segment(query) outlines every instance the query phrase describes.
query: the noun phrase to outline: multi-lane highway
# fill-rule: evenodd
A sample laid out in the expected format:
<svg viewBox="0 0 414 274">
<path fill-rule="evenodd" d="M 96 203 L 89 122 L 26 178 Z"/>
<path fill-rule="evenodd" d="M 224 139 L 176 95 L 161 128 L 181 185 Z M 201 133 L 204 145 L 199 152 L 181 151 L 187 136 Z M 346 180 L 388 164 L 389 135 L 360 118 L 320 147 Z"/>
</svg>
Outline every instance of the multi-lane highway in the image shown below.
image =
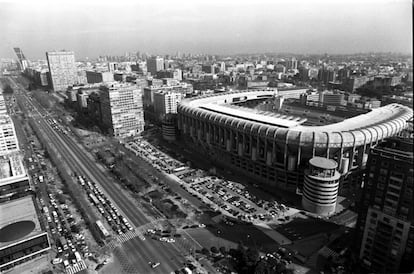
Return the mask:
<svg viewBox="0 0 414 274">
<path fill-rule="evenodd" d="M 94 162 L 93 158 L 89 155 L 69 136 L 62 132 L 55 131 L 46 121 L 49 117 L 47 112 L 34 100 L 31 100 L 27 95 L 24 89 L 11 78 L 9 78 L 13 84 L 16 94 L 16 98 L 20 101 L 20 105 L 24 105 L 34 121 L 39 130 L 43 132 L 60 155 L 62 159 L 71 169 L 79 174 L 83 174 L 93 181 L 100 185 L 102 188 L 130 221 L 135 227 L 139 227 L 149 223 L 151 220 L 116 186 L 113 181 L 109 179 L 104 170 Z M 176 244 L 160 242 L 149 239 L 143 240 L 138 237 L 135 237 L 128 241 L 124 242 L 122 246 L 117 248 L 114 253 L 118 255 L 118 258 L 124 268 L 124 272 L 135 273 L 169 273 L 182 267 L 184 258 Z M 159 266 L 153 269 L 148 262 L 160 262 Z"/>
</svg>

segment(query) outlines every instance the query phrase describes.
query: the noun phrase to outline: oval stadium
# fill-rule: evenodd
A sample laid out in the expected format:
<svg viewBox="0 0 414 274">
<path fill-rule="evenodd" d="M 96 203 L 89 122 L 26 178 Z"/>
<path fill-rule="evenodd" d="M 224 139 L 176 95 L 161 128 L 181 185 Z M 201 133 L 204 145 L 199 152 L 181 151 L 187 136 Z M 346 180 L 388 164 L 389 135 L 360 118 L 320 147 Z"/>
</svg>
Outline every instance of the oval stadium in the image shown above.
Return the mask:
<svg viewBox="0 0 414 274">
<path fill-rule="evenodd" d="M 183 100 L 178 108 L 178 127 L 187 144 L 198 152 L 207 154 L 215 162 L 230 169 L 235 173 L 247 176 L 254 182 L 259 182 L 271 188 L 282 189 L 294 192 L 301 192 L 304 179 L 304 171 L 308 166 L 309 160 L 314 157 L 322 157 L 331 159 L 337 162 L 342 187 L 353 180 L 351 174 L 357 174 L 364 167 L 368 157 L 369 149 L 388 137 L 396 135 L 407 127 L 407 122 L 413 115 L 412 109 L 398 104 L 392 104 L 373 109 L 364 113 L 331 122 L 320 121 L 320 125 L 313 123 L 304 115 L 307 113 L 312 114 L 313 110 L 303 110 L 303 115 L 292 115 L 251 108 L 245 106 L 275 98 L 278 94 L 278 90 L 255 90 L 251 91 L 236 91 L 207 95 Z"/>
</svg>

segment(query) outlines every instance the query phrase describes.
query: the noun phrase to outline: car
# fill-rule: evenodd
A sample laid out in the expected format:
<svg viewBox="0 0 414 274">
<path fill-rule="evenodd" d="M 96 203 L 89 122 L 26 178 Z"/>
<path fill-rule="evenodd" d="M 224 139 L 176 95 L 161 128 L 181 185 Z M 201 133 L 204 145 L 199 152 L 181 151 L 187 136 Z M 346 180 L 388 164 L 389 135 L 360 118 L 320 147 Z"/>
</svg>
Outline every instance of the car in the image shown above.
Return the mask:
<svg viewBox="0 0 414 274">
<path fill-rule="evenodd" d="M 161 264 L 158 262 L 154 263 L 152 263 L 151 266 L 153 268 L 155 268 L 159 266 Z"/>
<path fill-rule="evenodd" d="M 62 258 L 56 258 L 52 260 L 52 264 L 54 265 L 57 264 L 62 263 L 63 259 L 62 261 Z"/>
</svg>

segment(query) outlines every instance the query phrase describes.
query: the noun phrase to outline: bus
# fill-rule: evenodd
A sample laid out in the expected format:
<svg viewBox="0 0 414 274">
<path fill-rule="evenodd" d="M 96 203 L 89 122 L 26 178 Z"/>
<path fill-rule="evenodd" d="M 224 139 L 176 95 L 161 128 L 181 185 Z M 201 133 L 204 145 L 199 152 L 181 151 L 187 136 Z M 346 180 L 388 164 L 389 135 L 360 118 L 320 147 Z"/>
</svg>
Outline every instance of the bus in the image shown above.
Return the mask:
<svg viewBox="0 0 414 274">
<path fill-rule="evenodd" d="M 98 205 L 99 203 L 99 201 L 94 194 L 90 193 L 89 196 L 90 199 L 94 205 Z"/>
<path fill-rule="evenodd" d="M 62 235 L 60 238 L 60 242 L 64 250 L 67 250 L 68 248 L 68 246 L 66 240 Z"/>
<path fill-rule="evenodd" d="M 101 237 L 102 236 L 105 238 L 109 237 L 109 233 L 100 220 L 96 221 L 96 227 L 97 225 L 99 232 L 101 233 Z"/>
<path fill-rule="evenodd" d="M 82 259 L 80 254 L 77 250 L 74 254 L 76 258 L 77 262 L 80 262 Z"/>
</svg>

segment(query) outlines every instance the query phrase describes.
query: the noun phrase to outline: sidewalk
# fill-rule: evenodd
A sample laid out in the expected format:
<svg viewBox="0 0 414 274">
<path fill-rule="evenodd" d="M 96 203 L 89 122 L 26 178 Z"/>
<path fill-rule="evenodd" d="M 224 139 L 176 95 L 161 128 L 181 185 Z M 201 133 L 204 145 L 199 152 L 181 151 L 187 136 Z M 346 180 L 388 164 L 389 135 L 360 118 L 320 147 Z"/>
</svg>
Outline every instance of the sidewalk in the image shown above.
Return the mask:
<svg viewBox="0 0 414 274">
<path fill-rule="evenodd" d="M 288 245 L 292 243 L 290 240 L 281 234 L 274 230 L 266 224 L 260 223 L 262 224 L 256 224 L 255 226 L 268 236 L 281 245 Z"/>
</svg>

